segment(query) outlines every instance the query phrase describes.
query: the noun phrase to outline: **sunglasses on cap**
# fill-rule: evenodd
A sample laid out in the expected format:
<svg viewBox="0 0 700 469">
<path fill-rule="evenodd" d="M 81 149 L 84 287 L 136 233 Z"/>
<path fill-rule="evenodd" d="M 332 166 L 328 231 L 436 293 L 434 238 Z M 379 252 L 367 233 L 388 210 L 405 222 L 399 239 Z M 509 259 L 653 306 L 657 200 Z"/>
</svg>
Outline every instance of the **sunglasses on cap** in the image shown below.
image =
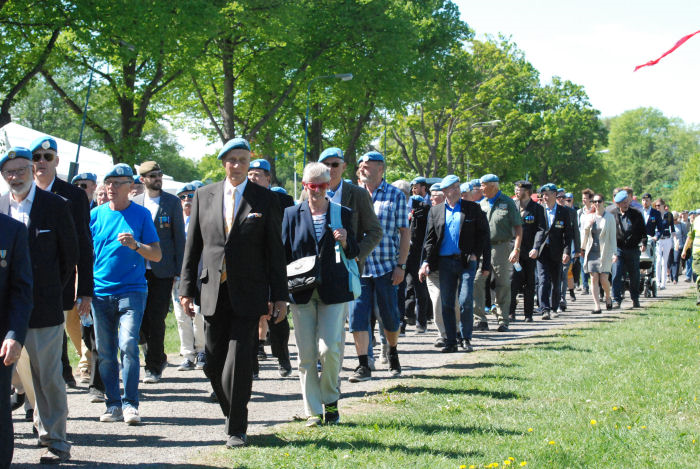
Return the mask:
<svg viewBox="0 0 700 469">
<path fill-rule="evenodd" d="M 303 183 L 304 187 L 312 191 L 316 191 L 327 190 L 329 187 L 329 183 L 325 182 L 327 183 Z"/>
<path fill-rule="evenodd" d="M 330 168 L 330 167 L 335 168 L 336 168 L 340 167 L 342 163 L 340 162 L 328 162 L 324 161 L 323 164 Z"/>
<path fill-rule="evenodd" d="M 32 158 L 32 162 L 37 162 L 41 161 L 42 157 L 45 161 L 50 162 L 52 162 L 54 159 L 56 155 L 52 153 L 48 152 L 46 153 L 33 153 Z"/>
<path fill-rule="evenodd" d="M 194 193 L 191 193 L 187 194 L 183 194 L 178 196 L 181 200 L 192 199 L 193 199 L 194 195 Z"/>
</svg>

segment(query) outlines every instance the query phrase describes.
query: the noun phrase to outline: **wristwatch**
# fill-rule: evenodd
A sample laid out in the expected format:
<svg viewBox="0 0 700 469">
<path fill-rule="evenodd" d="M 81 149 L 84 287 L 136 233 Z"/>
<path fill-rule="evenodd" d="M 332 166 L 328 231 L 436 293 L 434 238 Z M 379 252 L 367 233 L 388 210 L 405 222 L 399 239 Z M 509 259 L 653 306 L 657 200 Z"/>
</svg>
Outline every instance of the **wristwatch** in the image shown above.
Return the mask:
<svg viewBox="0 0 700 469">
<path fill-rule="evenodd" d="M 407 265 L 405 264 L 399 264 L 398 266 L 403 270 L 405 271 L 407 267 Z"/>
<path fill-rule="evenodd" d="M 135 241 L 136 245 L 136 248 L 132 250 L 137 251 L 142 247 L 142 245 L 139 241 Z"/>
</svg>

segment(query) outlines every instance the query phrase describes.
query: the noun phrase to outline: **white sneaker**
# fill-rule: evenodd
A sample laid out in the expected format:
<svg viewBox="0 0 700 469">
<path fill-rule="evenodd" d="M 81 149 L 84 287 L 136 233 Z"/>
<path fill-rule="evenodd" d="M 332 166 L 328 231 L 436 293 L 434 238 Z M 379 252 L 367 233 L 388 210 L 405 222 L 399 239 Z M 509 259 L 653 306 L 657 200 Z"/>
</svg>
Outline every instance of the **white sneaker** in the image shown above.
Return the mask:
<svg viewBox="0 0 700 469">
<path fill-rule="evenodd" d="M 122 409 L 116 406 L 109 406 L 103 415 L 100 416 L 100 422 L 115 422 L 121 420 L 123 416 Z"/>
<path fill-rule="evenodd" d="M 126 406 L 123 411 L 124 421 L 129 425 L 135 425 L 141 423 L 141 419 L 139 415 L 138 409 L 131 406 Z"/>
</svg>

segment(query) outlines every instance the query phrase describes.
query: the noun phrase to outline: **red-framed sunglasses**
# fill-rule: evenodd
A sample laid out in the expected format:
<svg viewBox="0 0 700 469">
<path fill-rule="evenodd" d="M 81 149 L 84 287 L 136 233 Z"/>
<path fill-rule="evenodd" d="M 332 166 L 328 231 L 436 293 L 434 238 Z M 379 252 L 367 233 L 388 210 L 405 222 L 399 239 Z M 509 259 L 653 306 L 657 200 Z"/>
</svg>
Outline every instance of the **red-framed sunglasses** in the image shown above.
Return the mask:
<svg viewBox="0 0 700 469">
<path fill-rule="evenodd" d="M 312 191 L 318 191 L 327 190 L 329 187 L 329 183 L 325 182 L 327 183 L 303 183 L 304 187 Z"/>
</svg>

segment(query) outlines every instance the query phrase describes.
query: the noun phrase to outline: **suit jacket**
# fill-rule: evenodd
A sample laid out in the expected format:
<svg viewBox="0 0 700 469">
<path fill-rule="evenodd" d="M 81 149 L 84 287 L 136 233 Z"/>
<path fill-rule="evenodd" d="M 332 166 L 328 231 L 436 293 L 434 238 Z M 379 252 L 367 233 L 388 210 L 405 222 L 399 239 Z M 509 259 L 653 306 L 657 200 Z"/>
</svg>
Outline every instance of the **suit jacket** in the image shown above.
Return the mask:
<svg viewBox="0 0 700 469">
<path fill-rule="evenodd" d="M 308 256 L 320 254 L 320 271 L 321 283 L 317 290 L 322 301 L 326 304 L 335 304 L 353 301 L 354 297 L 349 288 L 348 270 L 343 262 L 336 262 L 335 247 L 336 243 L 328 226 L 331 220 L 330 209 L 330 203 L 326 215 L 326 227 L 322 238 L 317 242 L 311 211 L 307 200 L 297 205 L 286 209 L 283 220 L 282 233 L 286 254 L 286 263 Z M 346 257 L 350 259 L 355 258 L 359 252 L 359 248 L 351 227 L 351 211 L 346 207 L 341 208 L 341 223 L 347 231 L 347 246 L 344 250 Z M 289 295 L 290 301 L 296 304 L 305 304 L 309 302 L 314 290 L 309 290 Z"/>
<path fill-rule="evenodd" d="M 267 301 L 288 301 L 288 296 L 285 258 L 285 251 L 282 243 L 280 211 L 277 197 L 270 191 L 253 183 L 247 183 L 231 230 L 226 237 L 223 211 L 224 181 L 198 188 L 193 200 L 180 283 L 180 295 L 195 298 L 197 291 L 197 278 L 201 278 L 201 311 L 204 316 L 212 316 L 216 310 L 223 262 L 226 262 L 227 286 L 233 314 L 237 316 L 259 316 L 267 313 Z M 197 275 L 200 258 L 202 262 L 201 275 Z"/>
<path fill-rule="evenodd" d="M 662 230 L 662 217 L 659 211 L 654 208 L 650 208 L 648 220 L 645 223 L 645 229 L 648 237 L 653 237 L 659 234 Z M 641 217 L 644 217 L 643 213 Z"/>
<path fill-rule="evenodd" d="M 281 218 L 283 218 L 286 207 L 290 207 L 295 205 L 294 200 L 290 195 L 279 192 L 273 192 L 277 196 L 279 204 L 281 211 Z"/>
<path fill-rule="evenodd" d="M 89 203 L 85 191 L 56 177 L 50 191 L 69 201 L 69 207 L 75 226 L 77 235 L 79 255 L 77 266 L 77 296 L 85 296 L 92 297 L 94 292 L 93 274 L 94 254 L 92 238 L 89 227 L 90 217 Z M 63 310 L 72 310 L 76 299 L 75 273 L 74 271 L 63 292 Z"/>
<path fill-rule="evenodd" d="M 160 196 L 159 207 L 156 213 L 154 222 L 159 239 L 159 243 L 162 253 L 162 259 L 158 262 L 150 262 L 151 270 L 154 275 L 159 278 L 171 278 L 177 276 L 181 271 L 185 245 L 185 234 L 184 221 L 180 199 L 172 194 L 162 191 Z M 141 194 L 131 199 L 134 203 L 144 206 L 145 194 Z"/>
<path fill-rule="evenodd" d="M 475 255 L 478 261 L 481 254 L 486 252 L 490 253 L 490 230 L 486 215 L 477 203 L 461 200 L 461 213 L 459 243 L 462 264 L 466 269 L 470 255 Z M 431 207 L 428 218 L 427 227 L 423 251 L 423 262 L 427 262 L 431 272 L 437 271 L 439 264 L 439 251 L 444 238 L 445 230 L 445 202 Z M 488 260 L 485 253 L 481 270 L 490 270 L 490 257 Z"/>
<path fill-rule="evenodd" d="M 522 225 L 523 232 L 520 255 L 525 257 L 529 257 L 529 251 L 531 251 L 535 245 L 540 246 L 547 230 L 546 225 L 545 213 L 543 207 L 539 204 L 529 200 L 521 214 L 523 222 Z"/>
<path fill-rule="evenodd" d="M 77 234 L 67 201 L 59 196 L 37 188 L 29 216 L 30 220 L 28 228 L 28 243 L 32 265 L 34 305 L 29 324 L 29 328 L 39 328 L 59 325 L 64 322 L 63 305 L 63 289 L 71 279 L 79 257 Z M 0 212 L 9 215 L 9 194 L 0 197 Z"/>
<path fill-rule="evenodd" d="M 410 224 L 411 242 L 407 262 L 407 271 L 415 271 L 419 268 L 422 255 L 424 242 L 426 234 L 428 217 L 431 207 L 429 204 L 410 199 L 411 209 L 409 216 Z"/>
<path fill-rule="evenodd" d="M 12 339 L 24 344 L 33 303 L 31 262 L 28 247 L 27 229 L 22 223 L 0 213 L 0 343 L 6 339 Z"/>
<path fill-rule="evenodd" d="M 578 221 L 572 221 L 571 210 L 556 203 L 556 210 L 554 219 L 552 224 L 545 232 L 539 245 L 535 242 L 535 247 L 538 251 L 538 258 L 541 257 L 545 246 L 549 246 L 550 261 L 560 262 L 563 254 L 571 255 L 571 245 L 574 234 L 573 224 Z M 544 215 L 547 216 L 545 209 Z"/>
<path fill-rule="evenodd" d="M 626 213 L 631 223 L 629 229 L 624 230 L 621 220 L 621 211 L 616 207 L 611 213 L 615 217 L 617 246 L 618 249 L 637 249 L 640 243 L 644 246 L 647 246 L 647 236 L 643 216 L 639 211 L 630 208 Z"/>
</svg>

